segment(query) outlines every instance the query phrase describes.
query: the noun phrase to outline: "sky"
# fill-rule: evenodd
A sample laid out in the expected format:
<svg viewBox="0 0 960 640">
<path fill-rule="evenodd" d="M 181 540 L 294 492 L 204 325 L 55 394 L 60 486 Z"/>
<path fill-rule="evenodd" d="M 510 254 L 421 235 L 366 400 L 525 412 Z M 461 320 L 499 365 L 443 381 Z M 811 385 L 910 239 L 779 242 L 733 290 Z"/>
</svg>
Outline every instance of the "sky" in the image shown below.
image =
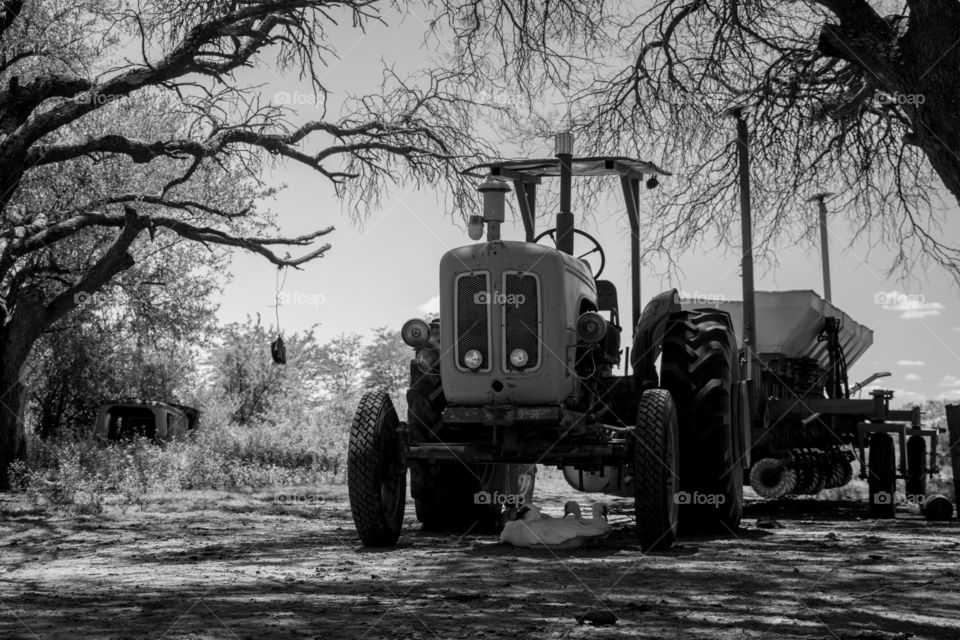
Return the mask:
<svg viewBox="0 0 960 640">
<path fill-rule="evenodd" d="M 220 298 L 219 319 L 229 323 L 260 314 L 266 324 L 275 324 L 277 286 L 281 284 L 280 328 L 286 333 L 313 330 L 321 343 L 352 331 L 369 337 L 372 327 L 385 326 L 398 329 L 404 321 L 436 309 L 439 259 L 449 249 L 470 243 L 462 222 L 445 211 L 437 192 L 400 187 L 385 194 L 382 207 L 360 221 L 351 219 L 322 175 L 290 162 L 273 168 L 266 177 L 268 184 L 285 187 L 274 200 L 262 204 L 276 211 L 283 235 L 295 235 L 331 225 L 337 229 L 323 239 L 333 245 L 323 258 L 282 273 L 258 256 L 236 252 L 232 261 L 232 277 Z M 828 226 L 834 304 L 874 332 L 874 344 L 849 371 L 851 384 L 881 370 L 893 374 L 868 388 L 894 389 L 894 405 L 934 398 L 960 401 L 960 294 L 947 273 L 930 268 L 904 281 L 884 275 L 892 259 L 891 251 L 854 242 L 840 211 L 831 211 Z M 333 35 L 340 59 L 331 61 L 323 81 L 333 90 L 334 104 L 347 92 L 375 91 L 386 58 L 400 73 L 420 67 L 432 52 L 421 47 L 425 24 L 414 14 L 385 26 L 373 26 L 365 35 L 346 29 Z M 742 298 L 737 250 L 694 250 L 675 258 L 684 272 L 672 280 L 655 274 L 666 272 L 666 265 L 653 263 L 642 270 L 641 295 L 643 303 L 656 293 L 674 287 L 690 295 L 734 300 Z M 611 208 L 598 211 L 577 223 L 600 240 L 608 256 L 604 277 L 612 280 L 620 292 L 622 308 L 629 304 L 629 230 L 623 205 L 610 199 Z M 758 270 L 755 279 L 758 291 L 810 289 L 823 294 L 818 245 L 796 245 L 781 251 L 776 268 Z M 264 83 L 263 98 L 286 101 L 295 107 L 302 122 L 318 116 L 309 89 L 295 78 L 260 69 L 249 79 Z M 942 238 L 955 247 L 960 241 L 960 207 L 954 207 Z M 522 224 L 508 220 L 502 231 L 504 239 L 523 239 Z M 544 140 L 542 148 L 528 150 L 528 157 L 551 157 L 553 140 Z M 537 229 L 553 226 L 551 212 L 543 212 Z M 652 203 L 641 194 L 641 214 Z M 611 178 L 611 191 L 619 198 L 619 185 Z"/>
</svg>

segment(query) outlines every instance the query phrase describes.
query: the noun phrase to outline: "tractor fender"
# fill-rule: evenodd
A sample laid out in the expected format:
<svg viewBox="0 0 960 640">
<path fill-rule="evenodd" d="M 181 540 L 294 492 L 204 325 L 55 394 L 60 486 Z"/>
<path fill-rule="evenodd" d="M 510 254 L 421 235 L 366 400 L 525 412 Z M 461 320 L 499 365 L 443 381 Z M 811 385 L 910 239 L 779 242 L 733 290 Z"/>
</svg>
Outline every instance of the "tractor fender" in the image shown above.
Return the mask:
<svg viewBox="0 0 960 640">
<path fill-rule="evenodd" d="M 679 294 L 676 289 L 670 289 L 653 297 L 643 309 L 634 332 L 634 339 L 631 355 L 631 365 L 638 392 L 658 386 L 658 376 L 655 366 L 655 362 L 660 353 L 668 319 L 670 315 L 681 310 Z"/>
</svg>

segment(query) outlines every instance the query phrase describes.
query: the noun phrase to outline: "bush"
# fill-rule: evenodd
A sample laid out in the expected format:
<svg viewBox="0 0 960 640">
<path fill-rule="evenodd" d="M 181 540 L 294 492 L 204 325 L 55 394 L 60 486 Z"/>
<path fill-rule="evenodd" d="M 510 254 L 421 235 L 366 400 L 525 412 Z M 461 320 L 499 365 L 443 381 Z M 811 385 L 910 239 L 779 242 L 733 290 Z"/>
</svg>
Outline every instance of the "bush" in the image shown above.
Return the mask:
<svg viewBox="0 0 960 640">
<path fill-rule="evenodd" d="M 29 444 L 30 458 L 14 464 L 10 472 L 14 488 L 23 493 L 37 508 L 55 508 L 77 513 L 93 514 L 101 512 L 105 503 L 112 501 L 121 505 L 142 504 L 147 496 L 196 489 L 229 489 L 344 481 L 348 426 L 331 423 L 333 412 L 322 410 L 314 417 L 294 412 L 284 420 L 266 420 L 256 425 L 239 426 L 228 421 L 231 407 L 211 402 L 199 428 L 185 440 L 160 445 L 144 439 L 120 443 L 99 443 L 93 440 L 53 443 L 35 438 Z"/>
</svg>

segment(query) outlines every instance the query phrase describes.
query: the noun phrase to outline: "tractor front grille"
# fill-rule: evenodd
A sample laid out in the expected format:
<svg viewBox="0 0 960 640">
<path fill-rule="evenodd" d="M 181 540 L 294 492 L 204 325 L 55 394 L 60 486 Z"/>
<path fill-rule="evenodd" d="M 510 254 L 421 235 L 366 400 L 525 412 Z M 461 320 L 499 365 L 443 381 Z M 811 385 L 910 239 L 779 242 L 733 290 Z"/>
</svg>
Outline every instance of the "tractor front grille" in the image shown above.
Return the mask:
<svg viewBox="0 0 960 640">
<path fill-rule="evenodd" d="M 504 346 L 503 365 L 505 370 L 512 369 L 508 355 L 515 349 L 520 348 L 528 353 L 528 361 L 522 370 L 532 370 L 538 368 L 540 361 L 540 308 L 538 280 L 537 276 L 528 272 L 508 272 L 503 275 L 503 294 L 499 301 L 502 302 L 503 324 L 503 342 Z"/>
<path fill-rule="evenodd" d="M 472 349 L 478 350 L 483 358 L 479 371 L 487 371 L 491 370 L 490 351 L 490 311 L 492 302 L 492 291 L 490 287 L 490 277 L 488 272 L 471 272 L 458 275 L 456 281 L 456 295 L 455 332 L 456 338 L 455 355 L 458 368 L 468 370 L 464 360 L 465 354 Z"/>
</svg>

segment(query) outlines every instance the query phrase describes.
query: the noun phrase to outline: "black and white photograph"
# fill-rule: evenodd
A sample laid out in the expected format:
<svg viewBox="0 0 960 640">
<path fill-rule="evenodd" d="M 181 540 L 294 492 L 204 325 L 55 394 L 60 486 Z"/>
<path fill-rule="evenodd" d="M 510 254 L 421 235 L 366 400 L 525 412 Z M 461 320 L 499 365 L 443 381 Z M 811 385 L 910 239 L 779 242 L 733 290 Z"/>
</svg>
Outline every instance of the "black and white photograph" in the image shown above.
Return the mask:
<svg viewBox="0 0 960 640">
<path fill-rule="evenodd" d="M 960 0 L 0 0 L 0 640 L 434 640 L 471 639 L 959 640 L 960 620 Z"/>
</svg>

